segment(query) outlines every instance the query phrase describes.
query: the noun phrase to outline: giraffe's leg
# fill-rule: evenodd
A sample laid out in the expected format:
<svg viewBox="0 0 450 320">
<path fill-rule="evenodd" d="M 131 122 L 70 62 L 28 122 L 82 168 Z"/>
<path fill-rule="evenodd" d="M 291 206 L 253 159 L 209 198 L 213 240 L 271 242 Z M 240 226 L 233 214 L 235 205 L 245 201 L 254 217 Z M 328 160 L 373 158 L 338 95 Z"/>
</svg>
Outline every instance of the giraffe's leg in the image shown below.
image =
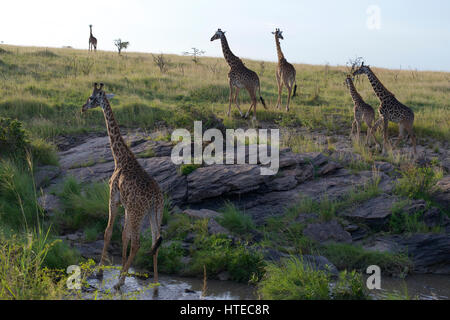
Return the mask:
<svg viewBox="0 0 450 320">
<path fill-rule="evenodd" d="M 243 114 L 240 108 L 239 101 L 239 96 L 240 88 L 237 87 L 235 90 L 235 103 L 238 110 L 241 116 L 242 118 L 243 116 Z"/>
<path fill-rule="evenodd" d="M 356 122 L 357 132 L 357 139 L 359 142 L 360 138 L 361 126 L 361 122 L 359 118 Z"/>
<path fill-rule="evenodd" d="M 375 144 L 379 147 L 381 147 L 381 145 L 376 139 L 375 135 L 379 126 L 380 126 L 383 121 L 382 118 L 379 118 L 374 124 L 371 129 L 371 133 L 373 137 Z"/>
<path fill-rule="evenodd" d="M 150 219 L 152 238 L 152 248 L 155 248 L 153 255 L 154 278 L 154 282 L 158 284 L 158 276 L 157 259 L 159 250 L 159 246 L 158 241 L 160 237 L 160 234 L 161 220 L 157 217 L 163 214 L 162 213 L 163 208 L 161 207 L 154 212 L 150 212 Z"/>
<path fill-rule="evenodd" d="M 389 147 L 388 134 L 388 126 L 389 122 L 387 118 L 383 118 L 383 153 L 386 154 L 387 150 L 388 145 Z"/>
<path fill-rule="evenodd" d="M 253 120 L 256 120 L 256 106 L 257 102 L 256 95 L 254 90 L 248 90 L 252 101 L 249 110 L 247 112 L 245 117 L 247 118 L 249 116 L 252 109 L 254 110 Z"/>
<path fill-rule="evenodd" d="M 100 267 L 104 265 L 107 258 L 108 253 L 107 253 L 109 245 L 113 231 L 115 219 L 117 215 L 120 196 L 118 186 L 116 182 L 112 182 L 110 185 L 109 213 L 109 218 L 107 227 L 104 234 L 104 245 L 102 253 L 101 260 L 99 265 Z M 102 276 L 104 271 L 100 268 L 97 276 Z"/>
<path fill-rule="evenodd" d="M 413 124 L 407 124 L 409 125 L 405 125 L 405 128 L 408 133 L 410 137 L 412 142 L 414 155 L 417 155 L 416 144 L 417 142 L 416 137 L 413 131 Z"/>
<path fill-rule="evenodd" d="M 140 223 L 134 222 L 133 221 L 130 230 L 131 228 L 131 246 L 130 253 L 128 257 L 124 266 L 123 266 L 119 280 L 115 287 L 117 289 L 121 287 L 124 283 L 129 269 L 140 247 Z"/>
<path fill-rule="evenodd" d="M 278 96 L 277 105 L 277 109 L 280 109 L 282 101 L 282 97 L 283 83 L 277 73 L 278 90 Z"/>
<path fill-rule="evenodd" d="M 288 92 L 288 98 L 286 107 L 286 111 L 289 112 L 290 101 L 291 99 L 292 89 L 292 85 L 288 86 L 289 85 L 286 85 Z"/>
<path fill-rule="evenodd" d="M 130 227 L 128 214 L 126 211 L 125 216 L 125 220 L 123 229 L 122 234 L 122 268 L 124 267 L 127 260 L 128 252 L 128 248 L 131 237 L 130 236 L 130 232 L 129 227 Z"/>
<path fill-rule="evenodd" d="M 231 79 L 229 83 L 230 89 L 229 103 L 229 107 L 227 115 L 229 118 L 231 114 L 231 108 L 233 97 L 233 86 L 231 81 Z"/>
<path fill-rule="evenodd" d="M 393 148 L 397 148 L 397 147 L 402 139 L 405 139 L 406 141 L 404 134 L 405 136 L 405 126 L 401 123 L 399 123 L 399 135 L 397 139 L 397 140 L 393 146 Z"/>
<path fill-rule="evenodd" d="M 350 136 L 351 138 L 354 134 L 356 127 L 356 119 L 354 119 L 354 121 L 352 123 L 352 127 Z"/>
</svg>

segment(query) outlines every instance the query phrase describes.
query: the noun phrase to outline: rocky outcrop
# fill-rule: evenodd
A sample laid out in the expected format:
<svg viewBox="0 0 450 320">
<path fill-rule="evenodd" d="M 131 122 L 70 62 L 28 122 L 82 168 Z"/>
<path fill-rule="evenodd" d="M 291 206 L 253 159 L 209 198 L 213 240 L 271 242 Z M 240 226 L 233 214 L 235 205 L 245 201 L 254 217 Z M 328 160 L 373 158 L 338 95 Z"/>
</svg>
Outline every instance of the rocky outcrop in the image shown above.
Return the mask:
<svg viewBox="0 0 450 320">
<path fill-rule="evenodd" d="M 450 175 L 445 177 L 437 183 L 437 189 L 439 189 L 435 192 L 433 196 L 433 200 L 440 204 L 443 208 L 449 208 L 450 206 Z"/>
<path fill-rule="evenodd" d="M 344 230 L 344 229 L 335 218 L 332 220 L 327 222 L 309 223 L 303 231 L 303 235 L 308 237 L 320 243 L 326 244 L 331 242 L 352 243 L 352 237 L 350 233 Z"/>
</svg>

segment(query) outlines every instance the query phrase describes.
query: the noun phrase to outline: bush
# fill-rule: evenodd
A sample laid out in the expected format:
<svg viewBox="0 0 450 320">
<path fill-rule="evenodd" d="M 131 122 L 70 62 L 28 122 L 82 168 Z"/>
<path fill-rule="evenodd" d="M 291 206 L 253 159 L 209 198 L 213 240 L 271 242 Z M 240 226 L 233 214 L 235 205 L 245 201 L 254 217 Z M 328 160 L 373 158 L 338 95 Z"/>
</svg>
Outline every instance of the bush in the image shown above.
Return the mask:
<svg viewBox="0 0 450 320">
<path fill-rule="evenodd" d="M 249 232 L 255 229 L 255 226 L 252 220 L 251 216 L 247 215 L 243 213 L 234 206 L 234 204 L 227 202 L 222 210 L 223 214 L 221 218 L 217 218 L 218 223 L 225 227 L 227 229 L 237 234 L 244 234 Z"/>
<path fill-rule="evenodd" d="M 198 275 L 203 274 L 203 268 L 205 265 L 208 276 L 214 276 L 224 271 L 228 271 L 232 280 L 240 282 L 247 282 L 254 278 L 259 279 L 264 273 L 264 264 L 263 256 L 255 250 L 246 247 L 240 243 L 233 246 L 231 240 L 220 236 L 203 236 L 195 240 L 195 245 L 197 249 L 193 254 L 191 263 L 189 268 L 188 273 L 194 275 Z"/>
<path fill-rule="evenodd" d="M 432 167 L 416 167 L 412 165 L 407 165 L 409 166 L 405 166 L 401 172 L 401 178 L 399 179 L 395 188 L 396 193 L 400 195 L 415 199 L 423 198 L 424 199 L 429 199 L 431 195 L 435 190 L 436 183 L 444 176 L 442 170 L 436 169 Z"/>
<path fill-rule="evenodd" d="M 67 296 L 65 278 L 63 274 L 59 274 L 58 279 L 55 278 L 53 273 L 43 267 L 47 255 L 53 244 L 48 244 L 46 235 L 40 234 L 30 234 L 27 238 L 23 239 L 14 238 L 0 240 L 0 299 L 23 300 L 28 300 L 61 299 Z"/>
<path fill-rule="evenodd" d="M 354 272 L 348 274 L 344 272 L 339 275 L 338 281 L 333 285 L 330 274 L 320 270 L 315 270 L 310 266 L 305 264 L 295 256 L 288 259 L 282 260 L 279 265 L 275 264 L 269 264 L 266 268 L 266 275 L 259 284 L 258 291 L 263 299 L 274 300 L 304 300 L 355 299 L 367 299 L 368 297 L 364 289 L 362 277 Z"/>
<path fill-rule="evenodd" d="M 16 229 L 25 230 L 30 226 L 35 225 L 43 215 L 37 204 L 36 190 L 34 188 L 34 182 L 29 168 L 22 164 L 17 164 L 11 160 L 0 160 L 0 222 L 8 227 Z"/>
<path fill-rule="evenodd" d="M 183 266 L 181 262 L 181 257 L 182 259 L 184 251 L 182 248 L 180 241 L 174 241 L 167 245 L 162 245 L 159 250 L 158 255 L 158 271 L 169 274 L 174 274 L 180 272 Z M 137 254 L 136 259 L 136 264 L 142 268 L 151 269 L 153 268 L 153 256 L 149 253 L 152 247 L 152 243 L 151 234 L 147 233 L 143 240 L 143 243 Z"/>
<path fill-rule="evenodd" d="M 28 140 L 24 129 L 22 129 L 22 123 L 18 121 L 7 118 L 0 118 L 0 154 L 10 156 L 10 155 L 18 153 L 23 156 L 25 149 L 28 145 Z"/>
<path fill-rule="evenodd" d="M 367 267 L 371 265 L 377 265 L 382 269 L 384 274 L 389 275 L 404 276 L 409 273 L 412 267 L 412 263 L 408 258 L 406 254 L 371 251 L 367 251 L 358 246 L 346 244 L 329 244 L 321 249 L 321 254 L 325 256 L 339 269 L 355 270 L 361 272 L 365 272 Z"/>
</svg>

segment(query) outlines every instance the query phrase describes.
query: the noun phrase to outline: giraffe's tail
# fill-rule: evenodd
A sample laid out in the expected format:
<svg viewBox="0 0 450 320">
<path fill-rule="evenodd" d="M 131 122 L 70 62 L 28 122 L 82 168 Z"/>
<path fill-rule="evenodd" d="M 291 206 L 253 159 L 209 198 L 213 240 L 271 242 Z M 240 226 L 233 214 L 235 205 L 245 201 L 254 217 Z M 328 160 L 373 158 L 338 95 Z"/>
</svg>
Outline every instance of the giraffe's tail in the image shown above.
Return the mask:
<svg viewBox="0 0 450 320">
<path fill-rule="evenodd" d="M 265 101 L 261 95 L 260 85 L 259 87 L 259 92 L 260 100 L 265 109 L 267 109 L 267 107 Z"/>
<path fill-rule="evenodd" d="M 150 251 L 150 255 L 155 255 L 157 250 L 161 244 L 163 239 L 161 238 L 163 237 L 159 236 L 155 244 L 154 243 Z"/>
<path fill-rule="evenodd" d="M 298 96 L 297 93 L 297 84 L 295 84 L 294 89 L 294 91 L 292 97 L 294 97 Z"/>
</svg>

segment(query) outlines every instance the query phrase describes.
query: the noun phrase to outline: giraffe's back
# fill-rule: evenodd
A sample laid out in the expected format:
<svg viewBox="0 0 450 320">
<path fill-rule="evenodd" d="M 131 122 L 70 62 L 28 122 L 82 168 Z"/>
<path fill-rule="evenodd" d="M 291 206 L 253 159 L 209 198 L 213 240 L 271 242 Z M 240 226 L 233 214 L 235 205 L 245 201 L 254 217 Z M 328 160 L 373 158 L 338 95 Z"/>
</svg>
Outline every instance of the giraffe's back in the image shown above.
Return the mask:
<svg viewBox="0 0 450 320">
<path fill-rule="evenodd" d="M 127 209 L 131 209 L 134 211 L 142 212 L 142 216 L 152 208 L 154 209 L 162 207 L 163 203 L 163 194 L 156 180 L 147 173 L 137 161 L 136 159 L 122 168 L 121 167 L 119 182 L 120 197 L 121 201 Z"/>
</svg>

